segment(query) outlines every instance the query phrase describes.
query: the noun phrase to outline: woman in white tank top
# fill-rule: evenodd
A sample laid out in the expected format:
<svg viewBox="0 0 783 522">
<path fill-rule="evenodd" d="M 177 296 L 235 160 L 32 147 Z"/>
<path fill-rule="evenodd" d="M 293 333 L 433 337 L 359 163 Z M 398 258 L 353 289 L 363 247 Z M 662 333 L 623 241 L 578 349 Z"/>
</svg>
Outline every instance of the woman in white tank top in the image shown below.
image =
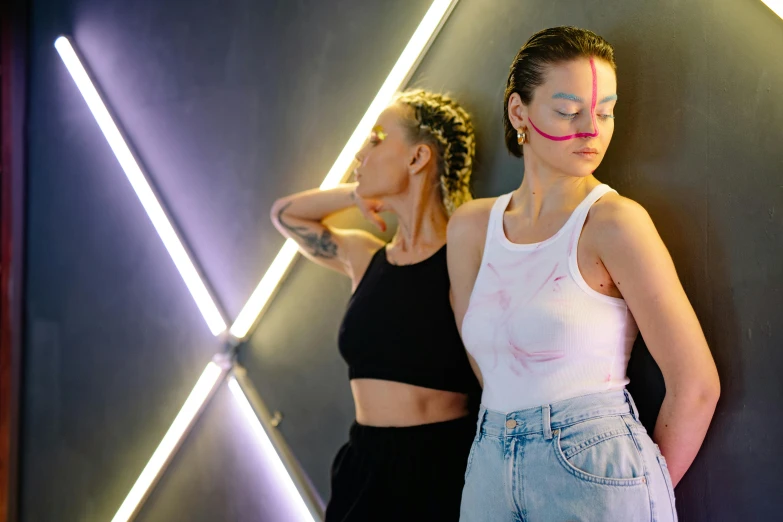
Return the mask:
<svg viewBox="0 0 783 522">
<path fill-rule="evenodd" d="M 461 512 L 462 521 L 575 520 L 602 521 L 676 520 L 673 489 L 693 461 L 707 431 L 719 394 L 718 373 L 698 321 L 679 281 L 670 256 L 645 210 L 594 177 L 612 138 L 617 94 L 613 49 L 603 38 L 587 30 L 560 26 L 536 33 L 520 50 L 511 66 L 504 102 L 505 137 L 509 152 L 524 159 L 524 180 L 518 189 L 501 197 L 470 202 L 456 211 L 448 226 L 448 257 L 456 320 L 483 387 L 482 407 L 467 469 Z M 640 332 L 662 372 L 668 389 L 652 437 L 646 433 L 627 390 L 626 368 L 634 340 Z"/>
</svg>

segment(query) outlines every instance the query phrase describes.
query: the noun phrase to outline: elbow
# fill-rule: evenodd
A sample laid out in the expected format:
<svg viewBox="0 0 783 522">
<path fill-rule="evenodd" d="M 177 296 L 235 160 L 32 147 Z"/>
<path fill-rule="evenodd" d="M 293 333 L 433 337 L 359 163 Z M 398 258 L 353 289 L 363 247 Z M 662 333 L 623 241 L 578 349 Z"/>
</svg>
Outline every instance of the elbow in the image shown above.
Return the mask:
<svg viewBox="0 0 783 522">
<path fill-rule="evenodd" d="M 696 410 L 713 412 L 719 399 L 721 391 L 720 381 L 716 373 L 692 380 L 673 394 L 676 400 L 685 402 L 692 408 Z"/>
<path fill-rule="evenodd" d="M 277 229 L 281 229 L 281 217 L 290 203 L 289 199 L 285 197 L 276 200 L 273 204 L 270 210 L 270 219 Z"/>
<path fill-rule="evenodd" d="M 694 400 L 698 408 L 707 411 L 714 412 L 720 396 L 720 384 L 717 377 L 709 382 L 702 383 L 697 389 Z"/>
<path fill-rule="evenodd" d="M 708 375 L 700 379 L 698 387 L 699 396 L 702 402 L 709 404 L 713 409 L 719 400 L 721 390 L 721 386 L 719 377 L 716 369 L 713 368 L 713 371 Z"/>
<path fill-rule="evenodd" d="M 705 395 L 710 402 L 713 408 L 716 406 L 721 394 L 721 386 L 719 378 L 716 371 L 714 379 L 712 379 L 706 389 Z"/>
</svg>

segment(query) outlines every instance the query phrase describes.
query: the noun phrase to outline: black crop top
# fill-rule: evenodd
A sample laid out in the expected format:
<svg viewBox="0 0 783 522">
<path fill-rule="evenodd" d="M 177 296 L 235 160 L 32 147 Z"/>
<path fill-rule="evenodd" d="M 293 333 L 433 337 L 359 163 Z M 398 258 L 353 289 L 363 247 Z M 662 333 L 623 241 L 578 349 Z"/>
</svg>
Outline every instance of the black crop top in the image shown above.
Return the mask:
<svg viewBox="0 0 783 522">
<path fill-rule="evenodd" d="M 341 355 L 349 364 L 349 379 L 368 378 L 395 381 L 423 387 L 455 392 L 472 393 L 478 390 L 478 383 L 471 368 L 457 328 L 449 298 L 449 283 L 445 245 L 427 260 L 411 265 L 395 266 L 388 262 L 385 246 L 376 252 L 350 300 L 339 332 L 338 343 Z"/>
</svg>

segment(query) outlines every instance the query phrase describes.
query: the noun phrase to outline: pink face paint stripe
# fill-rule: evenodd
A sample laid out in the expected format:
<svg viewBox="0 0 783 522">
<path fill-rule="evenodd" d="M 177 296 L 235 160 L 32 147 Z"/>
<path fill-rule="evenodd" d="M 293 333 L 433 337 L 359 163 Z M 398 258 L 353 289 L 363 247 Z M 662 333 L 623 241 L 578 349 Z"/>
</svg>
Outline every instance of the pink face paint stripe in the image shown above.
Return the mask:
<svg viewBox="0 0 783 522">
<path fill-rule="evenodd" d="M 534 130 L 540 134 L 544 138 L 554 141 L 565 141 L 570 140 L 578 136 L 577 134 L 565 136 L 558 136 L 560 137 L 550 135 L 540 130 L 533 122 L 531 118 L 529 118 L 529 121 Z"/>
<path fill-rule="evenodd" d="M 580 133 L 575 136 L 579 137 L 597 137 L 599 133 L 596 117 L 597 95 L 597 73 L 594 60 L 591 56 L 590 62 L 592 77 L 592 89 L 591 112 L 591 118 L 594 129 L 594 133 Z"/>
<path fill-rule="evenodd" d="M 554 141 L 565 141 L 576 138 L 597 137 L 599 134 L 599 130 L 597 125 L 596 114 L 595 110 L 597 105 L 597 75 L 594 60 L 591 56 L 590 61 L 592 76 L 592 88 L 591 111 L 591 119 L 594 129 L 594 133 L 581 133 L 565 136 L 552 136 L 542 131 L 533 123 L 532 119 L 528 118 L 530 123 L 534 130 L 544 138 Z"/>
</svg>

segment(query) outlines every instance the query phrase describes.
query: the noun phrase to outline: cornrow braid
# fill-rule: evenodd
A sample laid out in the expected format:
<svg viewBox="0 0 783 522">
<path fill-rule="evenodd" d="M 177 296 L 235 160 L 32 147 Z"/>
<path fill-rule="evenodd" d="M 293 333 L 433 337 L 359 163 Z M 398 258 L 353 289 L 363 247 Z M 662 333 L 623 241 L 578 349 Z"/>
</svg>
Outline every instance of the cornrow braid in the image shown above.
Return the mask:
<svg viewBox="0 0 783 522">
<path fill-rule="evenodd" d="M 428 143 L 436 153 L 442 200 L 447 213 L 451 215 L 458 206 L 472 199 L 469 183 L 475 154 L 475 137 L 471 119 L 467 112 L 455 101 L 446 95 L 420 90 L 402 92 L 395 101 L 413 109 L 413 118 L 405 123 L 409 137 L 415 143 Z"/>
</svg>

